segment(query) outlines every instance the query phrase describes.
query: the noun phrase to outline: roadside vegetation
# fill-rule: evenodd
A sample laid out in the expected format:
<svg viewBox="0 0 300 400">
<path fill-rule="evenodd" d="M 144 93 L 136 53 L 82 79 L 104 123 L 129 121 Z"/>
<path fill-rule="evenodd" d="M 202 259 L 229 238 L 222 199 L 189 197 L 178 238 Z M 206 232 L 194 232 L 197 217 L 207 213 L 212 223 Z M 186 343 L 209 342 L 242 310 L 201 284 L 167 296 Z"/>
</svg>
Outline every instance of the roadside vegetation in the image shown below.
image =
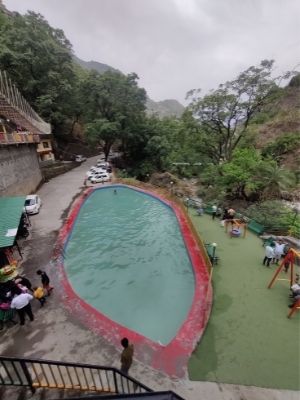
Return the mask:
<svg viewBox="0 0 300 400">
<path fill-rule="evenodd" d="M 93 148 L 101 148 L 107 157 L 112 147 L 122 152 L 122 159 L 117 161 L 121 175 L 148 181 L 152 174 L 169 172 L 179 178 L 197 178 L 198 195 L 207 202 L 216 201 L 221 205 L 230 202 L 239 201 L 257 221 L 263 223 L 263 218 L 274 219 L 273 211 L 277 216 L 274 226 L 279 224 L 288 225 L 296 235 L 300 219 L 279 201 L 283 192 L 294 193 L 299 189 L 299 173 L 298 168 L 300 121 L 299 101 L 300 95 L 300 75 L 290 72 L 274 78 L 274 61 L 265 59 L 259 65 L 248 68 L 231 81 L 220 84 L 218 88 L 202 96 L 200 90 L 191 90 L 188 94 L 189 104 L 181 118 L 160 118 L 146 115 L 147 92 L 138 86 L 138 76 L 134 73 L 126 75 L 116 71 L 97 72 L 85 70 L 74 61 L 72 46 L 62 30 L 52 28 L 40 14 L 30 12 L 23 16 L 18 14 L 9 17 L 0 13 L 0 68 L 6 71 L 25 97 L 37 112 L 52 125 L 55 138 L 62 144 L 75 137 Z M 288 154 L 293 154 L 294 161 L 286 166 L 285 161 Z M 284 105 L 286 97 L 290 102 Z"/>
</svg>

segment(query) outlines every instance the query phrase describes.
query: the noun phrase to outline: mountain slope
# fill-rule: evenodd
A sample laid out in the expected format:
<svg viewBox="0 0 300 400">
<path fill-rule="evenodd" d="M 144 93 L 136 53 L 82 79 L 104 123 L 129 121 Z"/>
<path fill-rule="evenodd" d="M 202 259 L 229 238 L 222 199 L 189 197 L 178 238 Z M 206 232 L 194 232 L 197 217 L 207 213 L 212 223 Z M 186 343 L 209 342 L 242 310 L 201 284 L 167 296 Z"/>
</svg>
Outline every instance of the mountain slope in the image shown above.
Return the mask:
<svg viewBox="0 0 300 400">
<path fill-rule="evenodd" d="M 154 101 L 149 98 L 147 98 L 147 102 L 146 104 L 147 108 L 147 112 L 150 116 L 152 114 L 156 114 L 160 117 L 164 117 L 171 116 L 180 117 L 184 111 L 184 106 L 178 102 L 179 101 L 173 99 L 169 99 L 157 102 Z"/>
<path fill-rule="evenodd" d="M 150 115 L 155 114 L 161 117 L 173 116 L 180 117 L 182 114 L 185 108 L 176 100 L 171 99 L 165 100 L 158 102 L 153 101 L 148 97 L 146 102 L 147 114 Z M 73 58 L 74 61 L 83 68 L 87 70 L 94 70 L 101 74 L 107 71 L 120 72 L 116 69 L 106 64 L 94 61 L 89 61 L 87 62 L 83 60 L 74 55 Z"/>
<path fill-rule="evenodd" d="M 256 137 L 256 147 L 262 149 L 268 156 L 273 157 L 272 151 L 276 150 L 279 155 L 280 165 L 293 169 L 299 168 L 300 154 L 300 73 L 297 77 L 293 78 L 288 86 L 282 89 L 279 97 L 273 103 L 268 106 L 268 112 L 266 113 L 263 121 L 257 121 L 253 127 Z"/>
<path fill-rule="evenodd" d="M 79 59 L 77 56 L 73 55 L 73 60 L 83 68 L 87 70 L 94 70 L 100 73 L 100 74 L 103 73 L 107 71 L 120 72 L 109 65 L 94 61 L 87 61 L 89 62 Z"/>
</svg>

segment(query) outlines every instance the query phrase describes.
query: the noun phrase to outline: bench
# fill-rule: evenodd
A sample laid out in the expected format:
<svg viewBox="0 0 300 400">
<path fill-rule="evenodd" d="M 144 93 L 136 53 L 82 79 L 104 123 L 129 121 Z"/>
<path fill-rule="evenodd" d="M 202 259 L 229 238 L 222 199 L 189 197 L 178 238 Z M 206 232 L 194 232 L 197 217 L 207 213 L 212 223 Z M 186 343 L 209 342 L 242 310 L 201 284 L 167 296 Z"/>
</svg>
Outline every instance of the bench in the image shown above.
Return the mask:
<svg viewBox="0 0 300 400">
<path fill-rule="evenodd" d="M 257 234 L 257 235 L 261 235 L 264 232 L 265 228 L 264 226 L 260 224 L 253 220 L 251 220 L 247 227 L 249 230 Z"/>
<path fill-rule="evenodd" d="M 207 243 L 206 242 L 205 247 L 206 251 L 210 260 L 212 264 L 213 265 L 217 265 L 220 257 L 216 256 L 216 251 L 214 246 L 211 245 L 213 244 Z"/>
</svg>

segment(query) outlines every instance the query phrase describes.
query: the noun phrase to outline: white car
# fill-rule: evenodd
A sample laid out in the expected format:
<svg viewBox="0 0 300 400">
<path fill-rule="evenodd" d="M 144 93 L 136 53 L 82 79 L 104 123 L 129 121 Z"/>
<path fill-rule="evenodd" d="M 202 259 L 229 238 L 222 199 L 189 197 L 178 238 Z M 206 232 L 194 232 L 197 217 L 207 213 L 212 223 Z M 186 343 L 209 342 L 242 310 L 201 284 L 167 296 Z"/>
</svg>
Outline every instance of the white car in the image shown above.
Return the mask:
<svg viewBox="0 0 300 400">
<path fill-rule="evenodd" d="M 97 167 L 103 168 L 107 169 L 106 168 L 110 165 L 109 162 L 103 162 L 105 161 L 100 162 L 98 160 L 97 164 Z"/>
<path fill-rule="evenodd" d="M 28 195 L 27 197 L 26 195 L 25 205 L 24 203 L 26 213 L 29 214 L 38 214 L 41 206 L 42 204 L 42 202 L 39 196 L 37 195 Z"/>
<path fill-rule="evenodd" d="M 87 158 L 82 155 L 76 155 L 75 157 L 75 161 L 78 162 L 82 162 L 86 161 Z"/>
<path fill-rule="evenodd" d="M 110 177 L 109 174 L 105 173 L 99 173 L 101 174 L 97 174 L 90 178 L 90 181 L 93 183 L 99 183 L 106 182 L 110 181 Z"/>
<path fill-rule="evenodd" d="M 89 180 L 93 177 L 98 174 L 106 174 L 106 170 L 105 170 L 101 168 L 93 168 L 92 170 L 92 168 L 88 171 L 87 171 L 86 175 Z"/>
</svg>

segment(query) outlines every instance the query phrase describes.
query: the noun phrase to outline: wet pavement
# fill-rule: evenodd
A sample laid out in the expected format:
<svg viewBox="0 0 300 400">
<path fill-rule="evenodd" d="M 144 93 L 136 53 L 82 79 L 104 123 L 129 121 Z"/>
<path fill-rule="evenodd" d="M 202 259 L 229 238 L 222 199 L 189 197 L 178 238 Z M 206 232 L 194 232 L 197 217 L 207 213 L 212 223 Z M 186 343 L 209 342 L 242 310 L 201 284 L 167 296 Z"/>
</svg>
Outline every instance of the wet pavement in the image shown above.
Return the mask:
<svg viewBox="0 0 300 400">
<path fill-rule="evenodd" d="M 96 364 L 101 365 L 119 367 L 120 348 L 116 348 L 111 344 L 85 327 L 68 312 L 61 303 L 61 295 L 54 264 L 51 260 L 55 243 L 58 233 L 69 211 L 74 200 L 81 194 L 84 189 L 83 183 L 87 169 L 96 162 L 97 157 L 89 159 L 78 167 L 45 183 L 38 192 L 43 202 L 40 214 L 31 217 L 31 235 L 20 244 L 24 254 L 23 273 L 32 281 L 33 285 L 39 284 L 39 277 L 35 274 L 38 268 L 46 271 L 55 287 L 54 291 L 42 309 L 36 300 L 32 305 L 35 319 L 31 324 L 27 319 L 25 325 L 6 326 L 0 333 L 0 354 L 6 356 L 15 356 Z M 193 382 L 186 379 L 171 378 L 135 360 L 130 372 L 137 379 L 154 390 L 172 390 L 188 400 L 295 400 L 299 398 L 296 392 L 205 382 Z M 1 399 L 7 399 L 11 400 L 25 398 L 25 394 L 20 395 L 13 391 L 0 394 Z M 35 394 L 34 398 L 42 398 Z"/>
</svg>

